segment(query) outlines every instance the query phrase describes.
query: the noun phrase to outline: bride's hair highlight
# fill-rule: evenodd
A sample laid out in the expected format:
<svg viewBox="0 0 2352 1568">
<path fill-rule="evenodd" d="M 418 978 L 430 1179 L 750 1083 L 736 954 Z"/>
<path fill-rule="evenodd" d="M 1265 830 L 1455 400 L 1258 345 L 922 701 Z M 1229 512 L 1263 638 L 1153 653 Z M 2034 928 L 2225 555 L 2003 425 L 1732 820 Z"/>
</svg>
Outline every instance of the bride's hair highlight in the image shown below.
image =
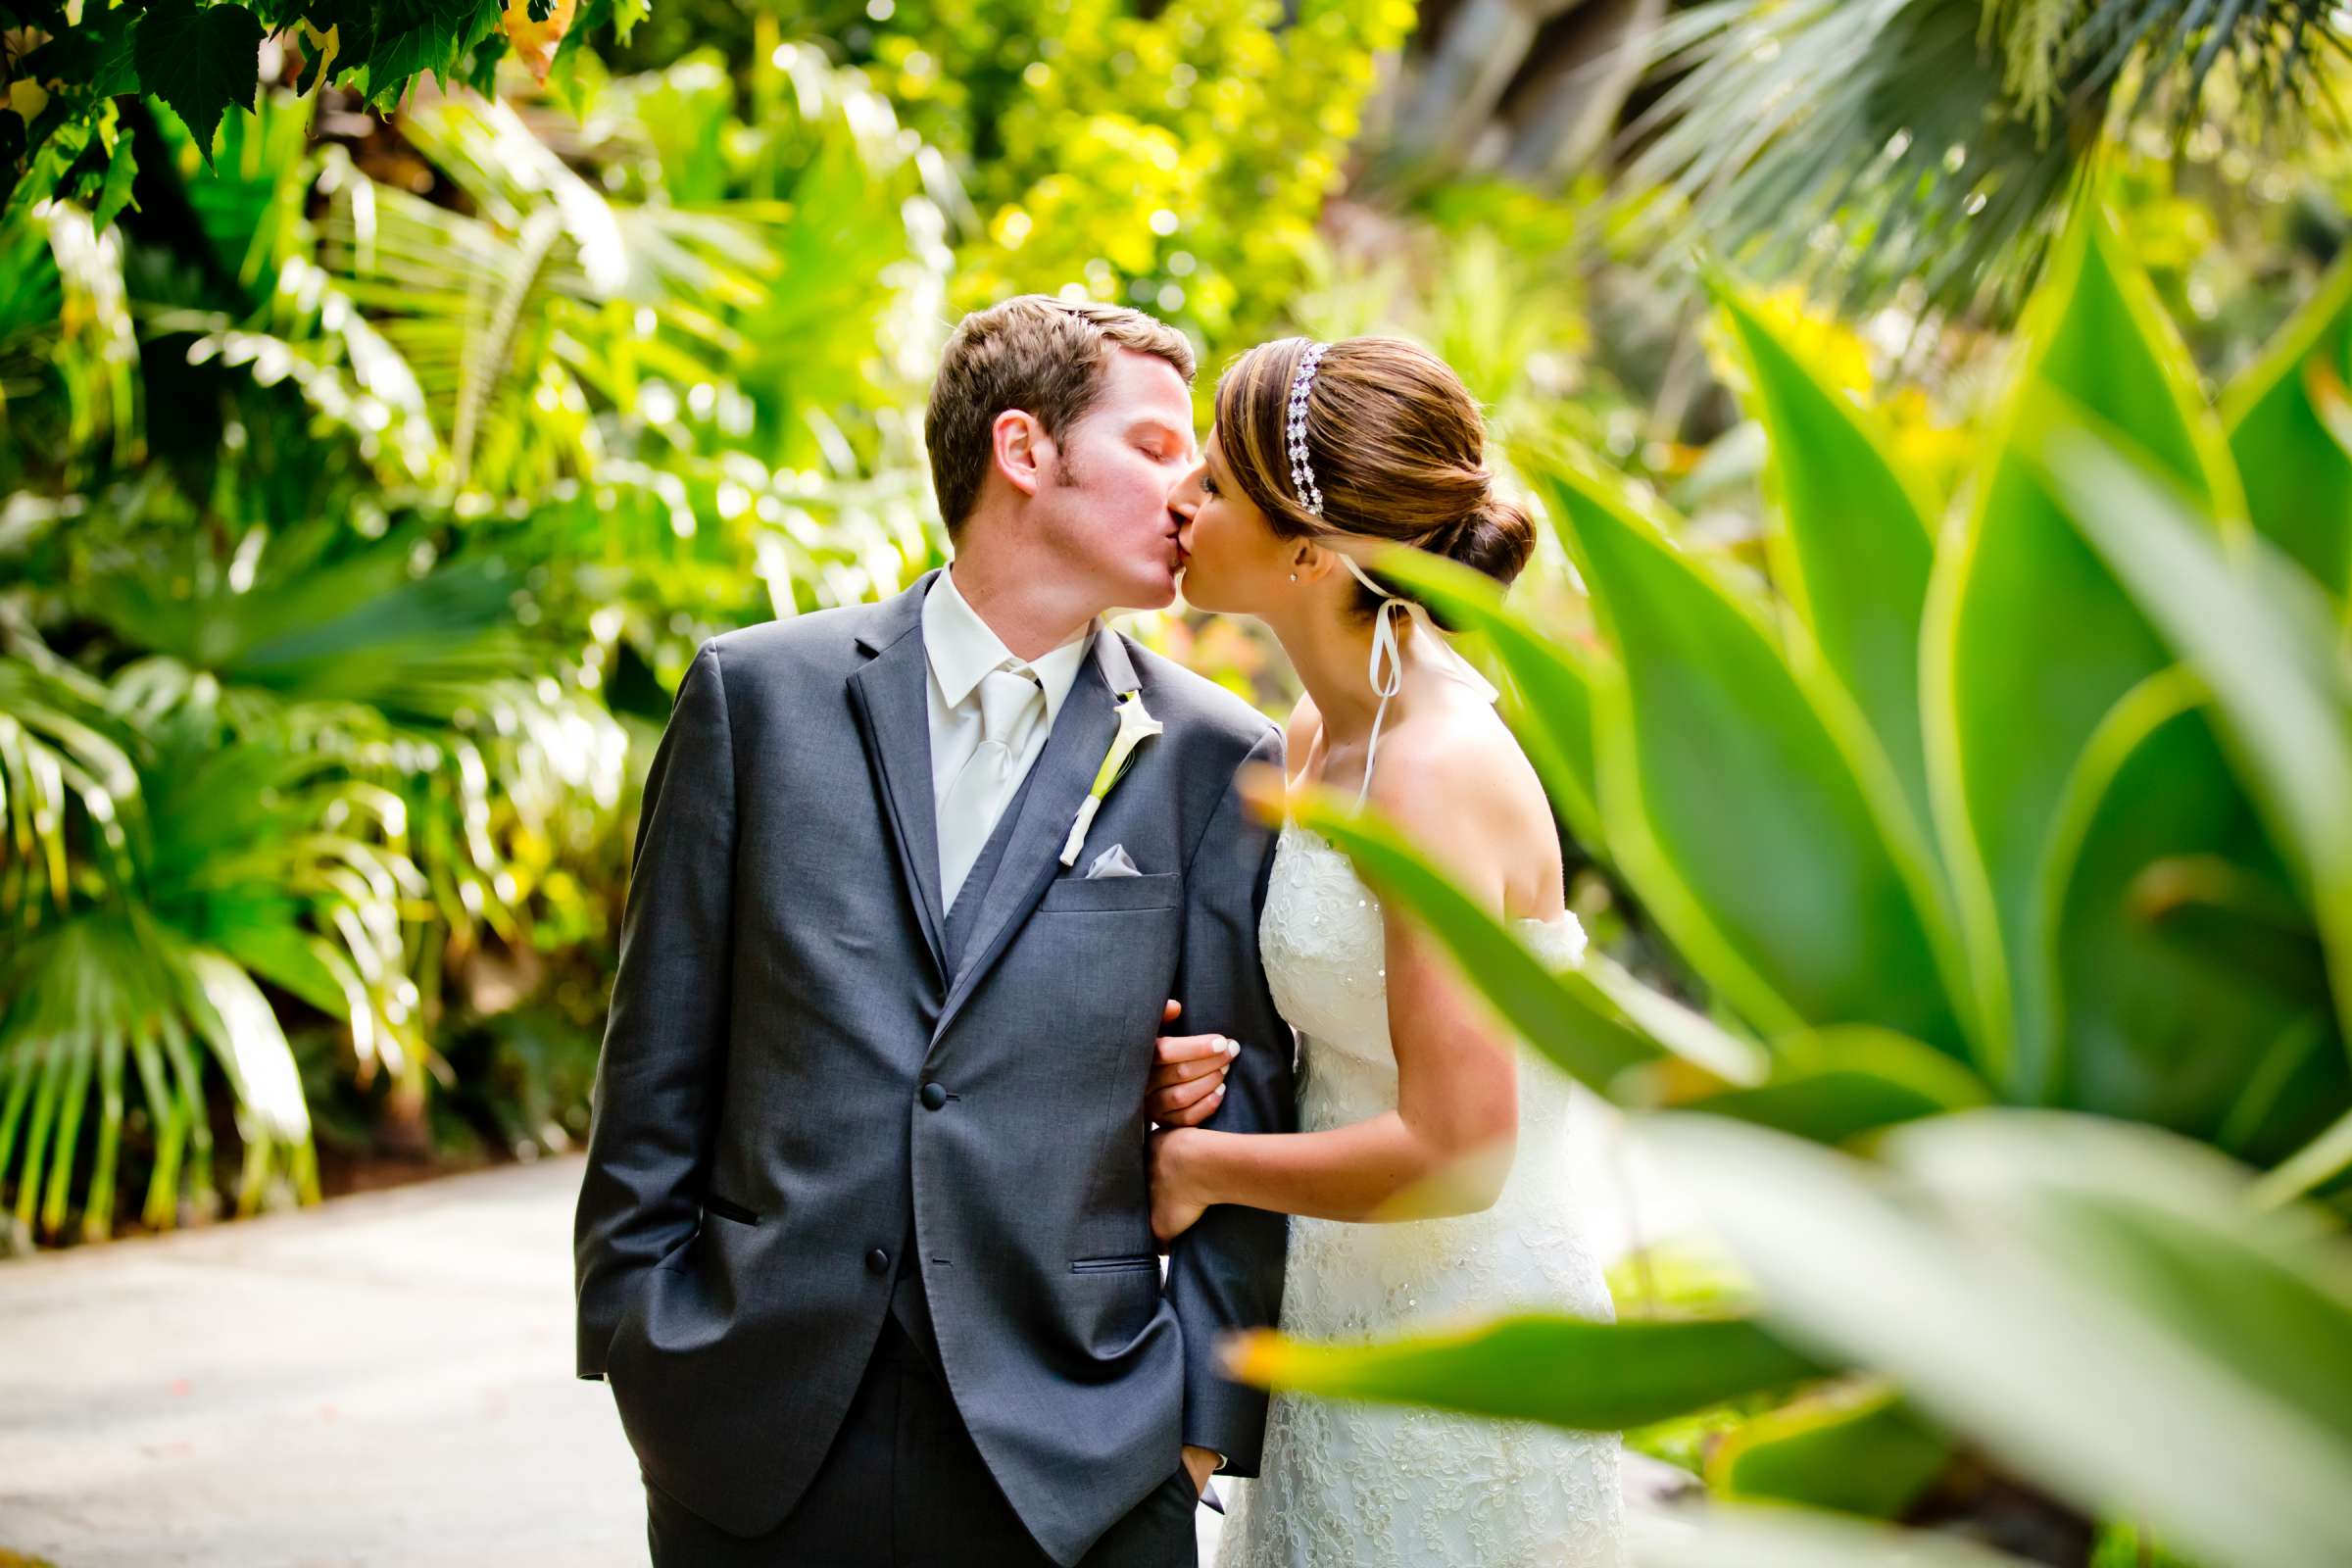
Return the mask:
<svg viewBox="0 0 2352 1568">
<path fill-rule="evenodd" d="M 1295 337 L 1261 344 L 1237 357 L 1217 383 L 1215 415 L 1224 462 L 1239 486 L 1283 539 L 1349 539 L 1409 545 L 1455 560 L 1508 585 L 1524 567 L 1535 546 L 1534 524 L 1523 507 L 1495 493 L 1484 464 L 1485 424 L 1479 407 L 1448 366 L 1419 346 L 1396 337 L 1366 336 L 1334 341 L 1322 353 L 1308 391 L 1305 425 L 1308 458 L 1323 503 L 1320 517 L 1309 512 L 1293 487 L 1288 432 L 1292 385 L 1312 340 Z M 1359 586 L 1359 608 L 1369 615 L 1379 596 Z M 1379 577 L 1387 591 L 1413 598 L 1401 584 Z"/>
</svg>

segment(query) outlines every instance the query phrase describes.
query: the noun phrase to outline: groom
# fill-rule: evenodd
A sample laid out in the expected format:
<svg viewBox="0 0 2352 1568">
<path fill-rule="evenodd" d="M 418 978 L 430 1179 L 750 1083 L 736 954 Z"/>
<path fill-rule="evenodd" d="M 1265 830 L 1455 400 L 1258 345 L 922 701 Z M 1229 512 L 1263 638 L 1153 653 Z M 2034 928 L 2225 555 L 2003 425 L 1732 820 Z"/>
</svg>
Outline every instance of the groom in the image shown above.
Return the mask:
<svg viewBox="0 0 2352 1568">
<path fill-rule="evenodd" d="M 1169 495 L 1195 459 L 1186 339 L 1132 310 L 1024 296 L 966 318 L 952 337 L 930 403 L 926 439 L 956 562 L 889 601 L 754 626 L 709 640 L 688 668 L 646 784 L 575 1232 L 579 1376 L 607 1379 L 647 1483 L 652 1555 L 660 1565 L 1191 1565 L 1194 1505 L 1208 1470 L 1255 1474 L 1266 1399 L 1219 1375 L 1219 1336 L 1277 1317 L 1286 1236 L 1280 1215 L 1219 1207 L 1173 1246 L 1163 1288 L 1148 1215 L 1145 1098 L 1164 998 L 1180 1001 L 1187 1027 L 1239 1042 L 1219 1127 L 1278 1131 L 1292 1126 L 1292 1041 L 1267 993 L 1254 935 L 1272 843 L 1242 807 L 1241 774 L 1281 758 L 1279 734 L 1246 704 L 1101 626 L 1103 612 L 1170 603 L 1177 559 Z M 1121 701 L 1162 724 L 1107 794 L 1068 864 L 1063 847 L 1121 725 Z"/>
</svg>

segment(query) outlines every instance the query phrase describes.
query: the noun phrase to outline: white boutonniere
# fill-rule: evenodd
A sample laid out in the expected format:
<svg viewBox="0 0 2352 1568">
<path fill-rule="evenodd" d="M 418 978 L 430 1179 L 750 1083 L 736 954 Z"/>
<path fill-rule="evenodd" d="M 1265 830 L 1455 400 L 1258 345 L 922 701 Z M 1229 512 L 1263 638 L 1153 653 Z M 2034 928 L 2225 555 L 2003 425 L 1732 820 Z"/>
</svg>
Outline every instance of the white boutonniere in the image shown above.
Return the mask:
<svg viewBox="0 0 2352 1568">
<path fill-rule="evenodd" d="M 1145 739 L 1163 733 L 1164 726 L 1144 708 L 1139 689 L 1120 694 L 1114 710 L 1118 722 L 1117 730 L 1093 781 L 1089 795 L 1078 808 L 1059 858 L 1062 866 L 1074 864 L 1102 802 L 1131 763 L 1136 750 Z"/>
</svg>

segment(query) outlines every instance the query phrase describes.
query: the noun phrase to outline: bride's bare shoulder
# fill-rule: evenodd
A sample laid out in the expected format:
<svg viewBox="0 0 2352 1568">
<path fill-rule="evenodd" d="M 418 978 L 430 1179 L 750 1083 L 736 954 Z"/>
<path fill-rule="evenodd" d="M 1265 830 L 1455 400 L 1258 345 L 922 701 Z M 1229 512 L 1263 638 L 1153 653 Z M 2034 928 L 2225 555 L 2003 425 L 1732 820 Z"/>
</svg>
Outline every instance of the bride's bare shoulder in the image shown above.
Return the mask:
<svg viewBox="0 0 2352 1568">
<path fill-rule="evenodd" d="M 1551 836 L 1550 811 L 1540 781 L 1513 735 L 1490 704 L 1464 702 L 1421 712 L 1383 738 L 1370 793 L 1372 803 L 1405 827 L 1470 845 L 1484 840 L 1501 846 L 1517 845 L 1531 835 Z"/>
</svg>

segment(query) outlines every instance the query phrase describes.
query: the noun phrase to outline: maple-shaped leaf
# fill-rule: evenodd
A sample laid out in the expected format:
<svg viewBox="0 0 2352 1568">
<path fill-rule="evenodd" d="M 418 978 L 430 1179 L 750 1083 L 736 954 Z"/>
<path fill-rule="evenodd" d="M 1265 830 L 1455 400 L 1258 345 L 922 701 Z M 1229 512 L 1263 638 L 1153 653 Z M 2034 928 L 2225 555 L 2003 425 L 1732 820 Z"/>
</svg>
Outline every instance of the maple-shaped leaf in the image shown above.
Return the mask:
<svg viewBox="0 0 2352 1568">
<path fill-rule="evenodd" d="M 58 81 L 69 90 L 78 88 L 94 100 L 141 90 L 133 54 L 136 26 L 127 24 L 66 26 L 61 24 L 45 43 L 21 60 L 17 75 L 45 82 Z M 105 20 L 114 24 L 118 20 L 110 13 Z"/>
<path fill-rule="evenodd" d="M 464 53 L 496 28 L 501 14 L 499 0 L 374 0 L 372 39 L 365 53 L 354 58 L 367 64 L 366 94 L 369 101 L 383 107 L 398 101 L 415 78 L 427 73 L 446 79 Z"/>
<path fill-rule="evenodd" d="M 197 5 L 191 0 L 157 0 L 137 25 L 135 57 L 143 89 L 164 101 L 186 123 L 208 165 L 220 117 L 230 104 L 250 111 L 258 88 L 258 55 L 263 33 L 259 21 L 240 4 Z"/>
</svg>

